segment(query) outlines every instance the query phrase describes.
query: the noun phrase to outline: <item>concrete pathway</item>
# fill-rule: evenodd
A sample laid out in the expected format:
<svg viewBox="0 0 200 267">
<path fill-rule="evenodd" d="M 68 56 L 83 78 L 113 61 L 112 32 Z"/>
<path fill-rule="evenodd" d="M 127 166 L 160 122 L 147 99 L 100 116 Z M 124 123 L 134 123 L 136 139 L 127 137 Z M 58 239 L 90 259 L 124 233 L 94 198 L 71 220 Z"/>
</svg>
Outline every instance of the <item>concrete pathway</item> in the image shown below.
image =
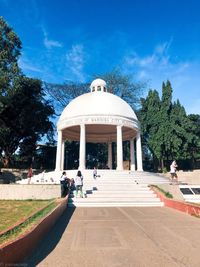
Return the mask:
<svg viewBox="0 0 200 267">
<path fill-rule="evenodd" d="M 27 261 L 25 266 L 32 266 L 73 267 L 153 267 L 200 267 L 200 219 L 191 216 L 175 210 L 163 207 L 122 207 L 124 208 L 117 207 L 115 208 L 69 208 L 45 239 Z"/>
</svg>

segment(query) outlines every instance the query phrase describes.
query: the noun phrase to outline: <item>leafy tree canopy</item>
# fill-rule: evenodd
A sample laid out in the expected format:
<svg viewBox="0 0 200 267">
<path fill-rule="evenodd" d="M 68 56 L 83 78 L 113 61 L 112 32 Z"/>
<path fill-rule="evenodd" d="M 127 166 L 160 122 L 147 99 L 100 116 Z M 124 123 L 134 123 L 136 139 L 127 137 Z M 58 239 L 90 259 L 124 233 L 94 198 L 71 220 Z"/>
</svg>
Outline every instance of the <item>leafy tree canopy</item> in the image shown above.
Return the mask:
<svg viewBox="0 0 200 267">
<path fill-rule="evenodd" d="M 164 167 L 164 160 L 181 159 L 191 158 L 190 147 L 196 142 L 197 138 L 198 130 L 194 126 L 192 120 L 193 119 L 198 121 L 198 117 L 191 116 L 187 116 L 184 107 L 180 104 L 179 100 L 173 103 L 172 100 L 172 89 L 171 85 L 169 81 L 165 82 L 167 83 L 163 83 L 162 90 L 162 96 L 160 100 L 157 90 L 150 90 L 146 99 L 142 99 L 141 103 L 142 106 L 139 112 L 139 119 L 141 123 L 142 130 L 143 136 L 143 144 L 148 147 L 152 154 L 155 161 L 158 161 L 160 164 L 160 168 L 163 169 Z"/>
<path fill-rule="evenodd" d="M 137 82 L 133 80 L 134 76 L 123 74 L 119 69 L 115 69 L 110 72 L 100 75 L 101 78 L 105 80 L 107 84 L 108 92 L 112 93 L 118 96 L 126 101 L 133 109 L 137 110 L 140 105 L 140 99 L 142 96 L 146 87 L 146 83 L 144 82 Z"/>
<path fill-rule="evenodd" d="M 191 122 L 191 126 L 190 129 L 188 129 L 189 132 L 193 134 L 192 137 L 191 142 L 189 144 L 189 150 L 193 160 L 194 162 L 196 159 L 200 159 L 200 115 L 198 114 L 191 114 L 187 117 L 189 118 Z"/>
<path fill-rule="evenodd" d="M 142 83 L 132 81 L 132 77 L 124 74 L 118 69 L 114 69 L 113 71 L 100 75 L 95 75 L 94 78 L 101 78 L 106 81 L 107 85 L 108 92 L 112 93 L 120 97 L 130 104 L 132 108 L 137 109 L 139 105 L 140 101 L 140 97 L 141 97 L 146 87 L 146 84 L 141 82 Z M 70 82 L 68 81 L 62 85 L 60 84 L 56 84 L 44 83 L 44 87 L 47 94 L 50 95 L 55 102 L 56 106 L 58 102 L 60 110 L 61 111 L 71 100 L 80 95 L 86 93 L 90 91 L 90 83 L 82 83 Z"/>
<path fill-rule="evenodd" d="M 16 75 L 20 73 L 19 65 L 18 67 L 17 61 L 20 54 L 21 46 L 21 42 L 17 35 L 14 32 L 8 25 L 4 20 L 3 17 L 0 17 L 0 93 L 2 94 L 6 94 L 9 87 L 10 86 L 12 86 L 12 82 Z"/>
<path fill-rule="evenodd" d="M 3 156 L 4 162 L 4 166 L 8 164 L 13 154 L 17 149 L 19 147 L 25 147 L 25 144 L 33 149 L 36 143 L 38 141 L 46 134 L 52 139 L 53 125 L 49 118 L 55 113 L 49 101 L 45 100 L 41 81 L 25 77 L 20 70 L 17 61 L 20 55 L 21 41 L 13 31 L 0 16 L 0 156 Z"/>
</svg>

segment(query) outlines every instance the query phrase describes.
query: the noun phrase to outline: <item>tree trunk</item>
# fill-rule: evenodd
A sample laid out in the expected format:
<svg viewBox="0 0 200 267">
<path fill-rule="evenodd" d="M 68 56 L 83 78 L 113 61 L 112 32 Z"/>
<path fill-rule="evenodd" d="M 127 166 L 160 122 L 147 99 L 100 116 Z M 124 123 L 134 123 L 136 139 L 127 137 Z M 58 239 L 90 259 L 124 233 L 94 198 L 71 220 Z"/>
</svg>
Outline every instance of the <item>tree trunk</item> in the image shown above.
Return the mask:
<svg viewBox="0 0 200 267">
<path fill-rule="evenodd" d="M 155 156 L 154 154 L 153 156 L 153 163 L 154 171 L 158 171 L 159 167 L 159 161 Z"/>
<path fill-rule="evenodd" d="M 161 171 L 163 171 L 164 167 L 164 161 L 162 157 L 160 161 Z"/>
<path fill-rule="evenodd" d="M 3 167 L 6 168 L 9 166 L 10 158 L 8 156 L 4 156 L 3 159 Z"/>
</svg>

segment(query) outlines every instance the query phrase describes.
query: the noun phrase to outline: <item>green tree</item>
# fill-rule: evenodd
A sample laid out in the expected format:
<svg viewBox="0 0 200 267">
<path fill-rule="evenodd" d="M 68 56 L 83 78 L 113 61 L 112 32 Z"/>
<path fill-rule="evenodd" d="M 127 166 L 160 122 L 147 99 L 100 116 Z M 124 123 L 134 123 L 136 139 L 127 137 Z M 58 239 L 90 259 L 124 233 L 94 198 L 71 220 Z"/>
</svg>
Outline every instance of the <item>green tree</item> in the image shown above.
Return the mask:
<svg viewBox="0 0 200 267">
<path fill-rule="evenodd" d="M 192 124 L 185 111 L 184 107 L 180 104 L 179 100 L 173 103 L 172 102 L 172 89 L 171 85 L 169 81 L 168 81 L 162 85 L 162 96 L 160 100 L 159 96 L 157 91 L 150 90 L 148 95 L 146 99 L 142 99 L 141 103 L 142 107 L 139 113 L 139 118 L 141 122 L 142 128 L 143 138 L 143 142 L 148 148 L 153 156 L 154 160 L 159 162 L 159 167 L 163 170 L 165 166 L 165 161 L 171 160 L 175 158 L 178 159 L 185 159 L 189 157 L 189 146 L 194 138 L 194 136 L 191 130 L 192 128 Z"/>
<path fill-rule="evenodd" d="M 0 95 L 6 95 L 10 91 L 7 89 L 12 89 L 12 83 L 16 76 L 20 74 L 20 70 L 18 65 L 17 63 L 21 48 L 21 42 L 17 35 L 14 32 L 8 25 L 4 20 L 3 17 L 0 17 Z M 1 110 L 1 105 L 0 108 Z"/>
<path fill-rule="evenodd" d="M 195 161 L 198 159 L 200 159 L 200 115 L 198 114 L 190 114 L 188 117 L 191 123 L 191 127 L 188 130 L 188 132 L 192 134 L 191 142 L 189 143 L 188 148 L 188 153 L 191 157 L 193 165 L 194 167 L 195 165 Z"/>
<path fill-rule="evenodd" d="M 160 159 L 161 155 L 161 146 L 160 141 L 157 135 L 160 125 L 160 114 L 161 104 L 158 92 L 155 90 L 150 90 L 145 100 L 143 97 L 141 100 L 141 108 L 138 113 L 139 120 L 141 124 L 142 136 L 143 151 L 145 152 L 147 159 L 151 154 L 153 159 L 154 167 L 156 170 L 158 163 L 158 159 Z"/>
<path fill-rule="evenodd" d="M 190 130 L 192 127 L 192 123 L 187 115 L 184 107 L 180 104 L 179 100 L 178 100 L 173 104 L 170 116 L 171 126 L 172 124 L 171 131 L 171 140 L 170 147 L 168 150 L 168 159 L 171 155 L 171 160 L 172 158 L 183 159 L 190 158 L 190 154 L 188 149 L 189 147 L 190 142 L 191 143 L 193 138 L 193 134 L 191 130 Z"/>
<path fill-rule="evenodd" d="M 52 170 L 55 168 L 56 156 L 56 146 L 51 144 L 52 143 L 48 143 L 44 145 L 39 144 L 37 147 L 37 150 L 34 156 L 33 164 L 32 164 L 34 168 L 36 168 L 42 170 Z"/>
<path fill-rule="evenodd" d="M 115 69 L 110 72 L 109 72 L 99 76 L 106 81 L 107 85 L 108 92 L 112 93 L 118 96 L 124 100 L 135 110 L 137 110 L 140 105 L 140 99 L 143 94 L 146 87 L 146 83 L 144 82 L 137 82 L 132 79 L 135 77 L 128 75 L 124 74 L 119 70 L 121 69 Z"/>
<path fill-rule="evenodd" d="M 49 98 L 50 97 L 56 108 L 56 112 L 59 114 L 68 103 L 75 98 L 82 94 L 89 92 L 89 84 L 87 83 L 80 83 L 72 82 L 68 81 L 63 84 L 55 84 L 44 82 L 43 86 L 46 94 Z"/>
<path fill-rule="evenodd" d="M 115 69 L 110 72 L 100 75 L 95 75 L 94 79 L 98 77 L 102 78 L 106 81 L 107 85 L 108 92 L 112 93 L 119 96 L 131 105 L 131 107 L 135 109 L 139 107 L 140 99 L 146 87 L 146 83 L 131 81 L 133 80 L 131 76 L 123 74 L 119 69 Z M 44 88 L 46 92 L 54 101 L 56 106 L 59 105 L 59 107 L 63 109 L 71 100 L 80 95 L 86 93 L 90 91 L 90 83 L 80 83 L 72 82 L 68 81 L 62 85 L 60 84 L 56 84 L 44 83 Z"/>
<path fill-rule="evenodd" d="M 42 137 L 47 134 L 48 138 L 52 140 L 53 138 L 53 125 L 49 118 L 54 114 L 54 110 L 48 101 L 44 99 L 44 96 L 41 81 L 21 76 L 17 79 L 16 79 L 13 85 L 13 93 L 8 96 L 2 98 L 2 102 L 4 106 L 4 108 L 0 113 L 1 128 L 0 129 L 0 145 L 1 149 L 4 153 L 4 163 L 6 166 L 9 162 L 13 154 L 19 146 L 21 148 L 20 152 L 28 150 L 28 146 L 33 151 L 29 150 L 29 157 L 31 158 L 34 154 L 36 142 L 40 141 Z"/>
<path fill-rule="evenodd" d="M 168 152 L 169 152 L 173 136 L 171 136 L 171 127 L 172 127 L 170 119 L 170 115 L 172 108 L 172 90 L 171 85 L 169 81 L 167 81 L 166 84 L 163 81 L 162 90 L 162 94 L 160 110 L 159 119 L 160 117 L 160 127 L 158 128 L 157 137 L 158 141 L 159 139 L 160 149 L 160 159 L 159 157 L 161 169 L 163 170 L 164 166 L 164 160 L 167 156 Z"/>
<path fill-rule="evenodd" d="M 22 73 L 17 63 L 21 47 L 21 41 L 14 32 L 7 24 L 1 16 L 0 19 L 0 156 L 5 166 L 7 166 L 14 152 L 21 146 L 21 150 L 26 144 L 33 149 L 36 142 L 40 140 L 46 133 L 48 137 L 52 137 L 53 125 L 49 118 L 55 113 L 49 101 L 45 100 L 41 81 L 25 77 Z"/>
</svg>

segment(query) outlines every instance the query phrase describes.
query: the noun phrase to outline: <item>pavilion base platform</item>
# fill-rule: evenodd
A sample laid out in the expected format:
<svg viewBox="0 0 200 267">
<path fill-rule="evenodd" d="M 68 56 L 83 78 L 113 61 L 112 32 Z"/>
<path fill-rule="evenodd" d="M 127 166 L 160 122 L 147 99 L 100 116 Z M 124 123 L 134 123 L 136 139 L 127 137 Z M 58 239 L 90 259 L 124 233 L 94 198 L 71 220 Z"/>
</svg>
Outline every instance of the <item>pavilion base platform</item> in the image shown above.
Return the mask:
<svg viewBox="0 0 200 267">
<path fill-rule="evenodd" d="M 71 192 L 69 199 L 68 206 L 73 207 L 104 207 L 127 206 L 163 206 L 163 204 L 157 196 L 149 187 L 149 185 L 154 184 L 162 184 L 169 183 L 169 180 L 165 177 L 163 177 L 154 173 L 145 172 L 141 172 L 108 170 L 98 170 L 97 178 L 95 180 L 93 177 L 93 170 L 84 170 L 82 172 L 84 179 L 84 183 L 83 188 L 84 196 L 83 198 L 79 196 L 75 197 L 75 192 Z M 59 179 L 62 173 L 63 172 L 50 172 L 48 173 L 43 173 L 35 176 L 31 178 L 31 184 L 59 184 Z M 74 178 L 76 176 L 77 170 L 66 170 L 67 176 L 70 178 Z M 25 184 L 27 184 L 29 180 L 25 179 L 20 182 Z"/>
</svg>

